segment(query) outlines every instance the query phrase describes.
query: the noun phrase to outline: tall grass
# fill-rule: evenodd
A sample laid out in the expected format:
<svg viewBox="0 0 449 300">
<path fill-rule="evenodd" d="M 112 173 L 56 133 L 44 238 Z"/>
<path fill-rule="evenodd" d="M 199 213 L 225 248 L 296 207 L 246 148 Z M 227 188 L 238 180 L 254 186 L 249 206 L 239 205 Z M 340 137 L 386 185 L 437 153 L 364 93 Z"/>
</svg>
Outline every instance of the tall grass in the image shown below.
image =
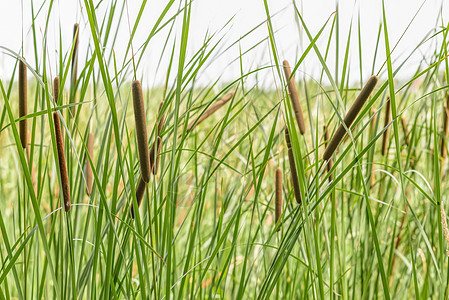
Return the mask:
<svg viewBox="0 0 449 300">
<path fill-rule="evenodd" d="M 15 66 L 10 75 L 0 79 L 0 161 L 0 299 L 318 299 L 427 298 L 444 299 L 448 297 L 447 185 L 447 96 L 449 65 L 447 59 L 447 28 L 443 16 L 420 44 L 405 54 L 396 53 L 389 34 L 391 26 L 387 10 L 382 6 L 382 20 L 369 45 L 362 43 L 362 15 L 355 13 L 348 29 L 342 28 L 338 9 L 313 33 L 295 1 L 286 8 L 300 31 L 297 42 L 304 46 L 288 67 L 279 40 L 281 29 L 275 28 L 278 15 L 270 10 L 272 2 L 260 1 L 267 18 L 236 40 L 228 39 L 232 20 L 216 32 L 208 32 L 199 46 L 191 42 L 194 2 L 168 0 L 149 29 L 141 24 L 153 7 L 149 1 L 140 2 L 136 17 L 128 15 L 128 1 L 83 1 L 73 31 L 59 28 L 57 46 L 47 40 L 56 10 L 54 2 L 24 3 L 30 10 L 31 28 L 24 28 L 23 50 L 0 45 L 2 59 Z M 219 58 L 232 56 L 240 71 L 233 79 L 213 78 L 205 82 L 204 74 Z M 310 79 L 304 62 L 311 57 L 317 59 L 320 77 Z M 374 44 L 375 52 L 370 70 L 363 70 L 362 53 Z M 270 61 L 245 64 L 258 50 L 269 53 Z M 411 55 L 422 52 L 424 44 L 433 49 L 416 65 Z M 245 48 L 246 39 L 257 32 L 266 33 L 255 43 Z M 144 57 L 151 55 L 160 58 L 157 66 L 146 67 Z M 416 68 L 403 79 L 398 76 L 405 66 Z M 151 75 L 164 79 L 163 87 L 148 81 Z M 118 37 L 123 25 L 130 34 L 126 41 Z M 160 48 L 154 41 L 162 35 L 164 43 Z M 351 63 L 354 55 L 360 60 L 360 67 Z M 357 44 L 358 53 L 351 52 L 350 44 Z M 122 58 L 115 49 L 126 49 Z M 56 65 L 48 58 L 56 54 Z"/>
</svg>

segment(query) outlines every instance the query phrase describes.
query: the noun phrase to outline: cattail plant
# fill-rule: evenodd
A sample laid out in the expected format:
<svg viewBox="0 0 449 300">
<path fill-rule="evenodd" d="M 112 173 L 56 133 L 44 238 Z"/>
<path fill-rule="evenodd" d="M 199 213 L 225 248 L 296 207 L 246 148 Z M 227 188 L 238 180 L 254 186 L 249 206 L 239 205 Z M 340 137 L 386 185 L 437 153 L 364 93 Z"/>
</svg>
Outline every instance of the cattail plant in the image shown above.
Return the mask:
<svg viewBox="0 0 449 300">
<path fill-rule="evenodd" d="M 360 111 L 366 101 L 376 85 L 378 80 L 377 76 L 373 75 L 369 79 L 351 107 L 344 118 L 344 122 L 348 130 Z M 341 123 L 333 136 L 324 153 L 323 158 L 324 160 L 328 161 L 340 143 L 346 133 L 345 127 Z"/>
<path fill-rule="evenodd" d="M 143 198 L 145 192 L 146 186 L 146 185 L 145 181 L 141 177 L 138 184 L 136 188 L 136 198 L 138 206 L 138 208 L 139 208 Z M 132 202 L 131 207 L 131 216 L 134 220 L 134 206 Z"/>
<path fill-rule="evenodd" d="M 441 157 L 443 158 L 443 162 L 446 159 L 447 155 L 446 142 L 446 138 L 448 135 L 448 129 L 449 131 L 448 124 L 449 104 L 449 95 L 447 95 L 446 98 L 446 106 L 445 104 L 444 108 L 443 129 L 443 135 L 441 141 Z"/>
<path fill-rule="evenodd" d="M 329 142 L 329 134 L 328 130 L 327 125 L 324 125 L 323 127 L 324 137 L 325 145 L 327 146 Z M 333 165 L 333 160 L 331 156 L 327 164 L 327 172 L 331 172 L 330 171 Z M 332 173 L 330 173 L 329 176 L 329 181 L 332 181 Z"/>
<path fill-rule="evenodd" d="M 27 115 L 27 68 L 24 62 L 20 59 L 19 66 L 19 117 L 23 117 Z M 19 132 L 22 148 L 26 150 L 27 142 L 27 120 L 25 119 L 20 121 L 19 126 Z"/>
<path fill-rule="evenodd" d="M 305 131 L 305 124 L 303 114 L 299 100 L 298 94 L 295 83 L 294 76 L 292 76 L 290 66 L 287 60 L 283 60 L 283 66 L 284 72 L 286 79 L 288 82 L 287 86 L 294 112 L 299 128 L 301 134 L 304 135 Z"/>
<path fill-rule="evenodd" d="M 53 94 L 54 102 L 58 105 L 62 104 L 63 103 L 59 103 L 59 94 L 60 88 L 59 90 L 60 83 L 59 76 L 56 76 L 53 81 Z"/>
<path fill-rule="evenodd" d="M 136 130 L 138 149 L 140 165 L 141 170 L 142 178 L 146 183 L 149 182 L 151 170 L 149 154 L 147 132 L 145 112 L 141 85 L 139 81 L 135 80 L 132 84 L 132 91 L 134 111 Z"/>
<path fill-rule="evenodd" d="M 58 156 L 59 168 L 61 180 L 64 204 L 65 211 L 67 212 L 70 210 L 71 206 L 70 194 L 69 183 L 65 158 L 64 151 L 64 146 L 58 112 L 54 112 L 53 115 L 55 130 L 55 134 L 57 150 Z"/>
<path fill-rule="evenodd" d="M 382 156 L 385 156 L 387 152 L 388 146 L 388 139 L 389 127 L 387 127 L 391 120 L 390 114 L 391 108 L 391 104 L 390 97 L 387 98 L 386 106 L 384 122 L 384 128 L 386 128 L 383 134 L 382 147 L 381 152 Z"/>
<path fill-rule="evenodd" d="M 299 204 L 301 203 L 301 199 L 298 174 L 296 167 L 290 139 L 289 134 L 289 132 L 287 128 L 285 128 L 285 137 L 288 150 L 288 154 L 290 169 L 291 170 L 292 182 L 294 191 L 294 195 L 297 202 Z"/>
<path fill-rule="evenodd" d="M 73 50 L 71 64 L 71 80 L 70 103 L 74 103 L 75 101 L 76 90 L 77 80 L 78 55 L 79 31 L 79 26 L 76 22 L 74 25 L 73 32 Z M 75 107 L 74 108 L 73 106 L 72 111 L 74 111 Z"/>
<path fill-rule="evenodd" d="M 282 183 L 283 173 L 281 169 L 277 168 L 275 172 L 275 223 L 277 226 L 279 221 L 282 213 L 283 198 L 282 191 Z M 278 231 L 280 230 L 280 226 L 279 225 Z"/>
<path fill-rule="evenodd" d="M 91 194 L 93 183 L 93 176 L 92 167 L 88 159 L 87 154 L 86 156 L 85 168 L 86 186 L 86 193 L 89 197 Z M 89 133 L 87 147 L 87 152 L 88 154 L 91 158 L 93 160 L 94 137 L 92 133 Z"/>
<path fill-rule="evenodd" d="M 155 153 L 154 152 L 155 157 L 154 158 L 155 162 L 153 163 L 152 164 L 152 170 L 154 175 L 156 175 L 158 170 L 159 164 L 160 154 L 161 150 L 161 146 L 162 142 L 161 143 L 161 138 L 160 135 L 157 139 L 157 149 Z M 151 158 L 151 153 L 150 155 L 150 160 Z"/>
<path fill-rule="evenodd" d="M 189 123 L 187 127 L 187 131 L 191 130 L 202 122 L 210 116 L 224 105 L 234 97 L 235 91 L 232 91 L 232 92 L 225 95 L 220 99 L 213 104 L 208 108 L 206 110 L 199 118 L 194 120 L 190 123 Z"/>
</svg>

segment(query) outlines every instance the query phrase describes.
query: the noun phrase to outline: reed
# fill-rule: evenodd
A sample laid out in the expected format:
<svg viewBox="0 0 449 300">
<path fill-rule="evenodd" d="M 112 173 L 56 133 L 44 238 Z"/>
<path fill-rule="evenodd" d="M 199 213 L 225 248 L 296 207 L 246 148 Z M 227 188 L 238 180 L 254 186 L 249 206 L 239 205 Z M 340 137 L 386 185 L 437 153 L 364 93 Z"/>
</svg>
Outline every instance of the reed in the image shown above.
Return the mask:
<svg viewBox="0 0 449 300">
<path fill-rule="evenodd" d="M 408 131 L 407 127 L 407 123 L 404 117 L 402 115 L 401 118 L 401 123 L 404 134 L 404 137 L 405 143 L 407 147 L 411 147 L 411 143 L 410 138 L 411 138 Z M 415 162 L 413 158 L 414 156 L 414 154 L 413 147 L 410 152 L 411 152 L 410 157 L 411 155 L 410 162 L 410 166 L 413 170 L 415 167 Z"/>
<path fill-rule="evenodd" d="M 441 139 L 441 148 L 440 153 L 441 151 L 441 157 L 445 160 L 447 156 L 446 139 L 448 135 L 448 130 L 449 130 L 448 126 L 449 102 L 449 95 L 447 95 L 446 98 L 446 103 L 444 107 L 444 111 L 443 126 L 443 135 Z"/>
<path fill-rule="evenodd" d="M 136 188 L 136 197 L 138 208 L 139 208 L 143 198 L 145 191 L 146 187 L 146 183 L 141 177 L 138 184 Z M 131 216 L 134 220 L 135 215 L 134 214 L 134 206 L 132 202 L 131 204 L 131 209 L 130 207 L 131 212 Z"/>
<path fill-rule="evenodd" d="M 27 115 L 27 68 L 25 63 L 21 59 L 19 65 L 19 118 L 23 117 Z M 27 144 L 27 119 L 25 119 L 20 121 L 19 126 L 19 132 L 22 148 L 26 150 Z"/>
<path fill-rule="evenodd" d="M 232 92 L 225 95 L 220 99 L 213 104 L 208 108 L 206 110 L 199 118 L 194 120 L 188 124 L 187 128 L 187 132 L 191 130 L 201 123 L 219 109 L 232 99 L 236 91 L 232 91 Z"/>
<path fill-rule="evenodd" d="M 76 22 L 74 25 L 73 32 L 73 40 L 74 46 L 71 63 L 71 90 L 72 88 L 71 95 L 72 101 L 74 101 L 75 93 L 77 82 L 77 76 L 78 58 L 78 54 L 79 34 L 79 26 Z"/>
<path fill-rule="evenodd" d="M 58 156 L 59 168 L 61 180 L 64 204 L 65 211 L 67 212 L 70 210 L 71 206 L 70 192 L 68 175 L 67 173 L 67 169 L 64 152 L 64 144 L 62 136 L 61 128 L 60 123 L 58 112 L 54 112 L 53 115 L 55 130 L 55 134 L 57 150 Z"/>
<path fill-rule="evenodd" d="M 132 84 L 132 91 L 134 111 L 135 122 L 137 139 L 139 158 L 142 178 L 147 184 L 150 179 L 151 168 L 150 163 L 148 143 L 145 110 L 144 106 L 142 90 L 140 82 L 136 79 Z"/>
<path fill-rule="evenodd" d="M 164 113 L 161 115 L 162 108 L 164 103 L 164 101 L 161 101 L 158 111 L 158 119 L 159 117 L 157 124 L 157 132 L 158 136 L 160 136 L 164 125 L 165 125 L 165 113 Z"/>
<path fill-rule="evenodd" d="M 159 137 L 158 136 L 156 141 L 155 141 L 150 149 L 149 153 L 150 157 L 150 167 L 153 171 L 153 174 L 155 174 L 154 171 L 155 164 L 157 156 L 157 151 L 160 147 L 161 142 L 161 138 Z"/>
<path fill-rule="evenodd" d="M 407 147 L 410 147 L 410 140 L 409 133 L 407 128 L 407 124 L 405 119 L 402 115 L 401 118 L 401 123 L 404 134 L 404 136 L 405 142 Z"/>
<path fill-rule="evenodd" d="M 53 81 L 53 95 L 54 101 L 57 105 L 61 105 L 63 103 L 59 103 L 59 97 L 60 87 L 59 89 L 60 83 L 59 76 L 56 76 Z"/>
<path fill-rule="evenodd" d="M 304 135 L 305 131 L 305 124 L 302 109 L 299 100 L 299 98 L 295 83 L 294 76 L 292 76 L 290 66 L 287 60 L 283 60 L 283 66 L 284 72 L 286 79 L 288 82 L 287 86 L 292 104 L 294 112 L 298 125 L 301 134 Z"/>
<path fill-rule="evenodd" d="M 344 118 L 344 122 L 348 130 L 360 111 L 366 101 L 376 85 L 378 81 L 378 77 L 373 74 L 367 82 L 351 107 Z M 329 160 L 340 143 L 346 133 L 345 127 L 341 123 L 333 136 L 324 153 L 323 158 L 325 161 Z"/>
<path fill-rule="evenodd" d="M 157 133 L 159 138 L 158 139 L 158 144 L 156 158 L 155 164 L 152 166 L 153 174 L 156 175 L 158 171 L 160 159 L 161 143 L 161 135 L 162 129 L 165 124 L 165 114 L 164 112 L 161 116 L 161 113 L 164 102 L 163 100 L 160 104 L 158 112 L 158 115 L 160 118 L 157 124 Z"/>
<path fill-rule="evenodd" d="M 157 140 L 157 150 L 155 154 L 155 162 L 156 163 L 152 164 L 152 170 L 154 175 L 156 175 L 158 171 L 159 166 L 160 154 L 161 150 L 161 146 L 162 142 L 161 141 L 161 137 L 159 136 Z"/>
<path fill-rule="evenodd" d="M 372 117 L 370 125 L 370 132 L 371 138 L 374 138 L 375 134 L 375 126 L 377 119 L 376 109 L 375 111 L 374 107 L 371 112 Z M 371 166 L 370 186 L 371 188 L 374 186 L 375 182 L 375 168 L 374 161 Z"/>
<path fill-rule="evenodd" d="M 289 132 L 287 128 L 285 128 L 285 137 L 288 150 L 288 154 L 289 162 L 291 173 L 293 187 L 294 191 L 294 195 L 297 202 L 299 205 L 301 202 L 301 197 L 299 184 L 299 180 L 292 149 L 289 134 Z"/>
<path fill-rule="evenodd" d="M 86 154 L 85 170 L 86 182 L 86 193 L 89 197 L 91 194 L 93 183 L 93 177 L 92 166 L 89 161 Z M 91 158 L 93 162 L 93 153 L 94 141 L 94 137 L 92 133 L 89 133 L 87 147 L 88 154 Z"/>
<path fill-rule="evenodd" d="M 391 120 L 391 112 L 390 114 L 391 108 L 391 104 L 390 97 L 387 98 L 386 106 L 384 122 L 384 128 L 386 128 L 383 134 L 382 147 L 381 152 L 382 156 L 385 156 L 387 152 L 388 148 L 388 141 L 389 127 L 387 127 Z"/>
<path fill-rule="evenodd" d="M 326 167 L 329 174 L 329 181 L 332 181 L 333 177 L 332 173 L 330 173 L 330 171 L 333 165 L 333 158 L 331 157 L 328 162 Z M 326 146 L 328 145 L 329 141 L 329 134 L 328 130 L 327 125 L 324 125 L 323 127 L 324 137 L 324 141 Z"/>
<path fill-rule="evenodd" d="M 277 230 L 279 231 L 280 229 L 280 222 L 279 222 L 282 212 L 283 199 L 282 190 L 283 173 L 281 169 L 277 168 L 275 172 L 275 224 L 279 226 Z"/>
</svg>

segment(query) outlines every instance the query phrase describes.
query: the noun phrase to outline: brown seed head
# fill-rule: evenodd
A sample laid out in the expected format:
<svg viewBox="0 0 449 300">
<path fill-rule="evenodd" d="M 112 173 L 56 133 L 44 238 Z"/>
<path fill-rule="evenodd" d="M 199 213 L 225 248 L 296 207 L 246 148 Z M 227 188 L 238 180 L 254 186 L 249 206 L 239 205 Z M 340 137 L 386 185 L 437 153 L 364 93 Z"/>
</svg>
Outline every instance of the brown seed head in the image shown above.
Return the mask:
<svg viewBox="0 0 449 300">
<path fill-rule="evenodd" d="M 139 80 L 134 80 L 132 86 L 132 90 L 135 122 L 137 139 L 139 156 L 142 178 L 145 182 L 149 182 L 150 178 L 151 169 L 149 156 L 148 141 L 147 134 L 146 119 L 143 98 L 142 90 Z"/>
<path fill-rule="evenodd" d="M 64 204 L 65 211 L 67 212 L 70 210 L 71 206 L 70 192 L 69 183 L 66 164 L 64 152 L 64 146 L 59 118 L 58 112 L 54 112 L 53 115 L 55 130 L 55 134 L 57 150 L 58 156 L 59 168 L 61 180 Z"/>
<path fill-rule="evenodd" d="M 369 79 L 351 107 L 344 118 L 344 122 L 348 130 L 353 122 L 376 85 L 378 81 L 378 77 L 374 75 Z M 342 139 L 346 133 L 345 127 L 341 124 L 340 125 L 332 138 L 325 151 L 323 157 L 323 159 L 327 161 L 332 155 L 338 146 Z"/>
<path fill-rule="evenodd" d="M 62 104 L 60 103 L 59 102 L 59 93 L 60 89 L 59 87 L 60 83 L 59 76 L 57 76 L 54 78 L 53 85 L 53 97 L 56 104 Z"/>
<path fill-rule="evenodd" d="M 298 125 L 301 134 L 304 135 L 305 131 L 305 124 L 302 109 L 299 100 L 299 98 L 295 83 L 294 76 L 292 76 L 290 66 L 287 60 L 283 60 L 283 67 L 285 76 L 288 81 L 287 87 L 288 89 L 292 104 L 294 112 Z"/>
<path fill-rule="evenodd" d="M 187 131 L 191 130 L 192 129 L 198 125 L 224 105 L 233 98 L 235 91 L 232 91 L 232 92 L 225 95 L 220 99 L 213 104 L 208 108 L 206 110 L 199 118 L 194 120 L 190 123 L 188 124 Z"/>
<path fill-rule="evenodd" d="M 388 97 L 386 104 L 385 116 L 384 123 L 384 128 L 387 127 L 391 120 L 390 114 L 391 108 L 391 104 L 390 97 Z M 388 138 L 389 126 L 384 132 L 383 137 L 381 153 L 384 157 L 386 155 L 388 146 Z"/>
<path fill-rule="evenodd" d="M 19 117 L 23 117 L 27 115 L 27 68 L 24 62 L 20 59 L 19 66 Z M 20 121 L 19 126 L 19 132 L 22 148 L 26 150 L 27 142 L 27 120 L 25 119 Z"/>
</svg>

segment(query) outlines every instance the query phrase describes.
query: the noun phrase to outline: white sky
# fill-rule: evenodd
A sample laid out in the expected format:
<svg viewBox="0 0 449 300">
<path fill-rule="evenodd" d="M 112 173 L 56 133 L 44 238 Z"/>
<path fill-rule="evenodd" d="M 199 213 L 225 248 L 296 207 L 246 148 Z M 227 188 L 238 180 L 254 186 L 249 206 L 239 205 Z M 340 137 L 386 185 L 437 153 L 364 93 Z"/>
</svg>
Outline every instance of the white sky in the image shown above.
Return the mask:
<svg viewBox="0 0 449 300">
<path fill-rule="evenodd" d="M 234 20 L 218 36 L 226 35 L 222 46 L 227 46 L 245 34 L 257 24 L 267 20 L 263 0 L 194 0 L 188 46 L 190 55 L 202 45 L 207 29 L 210 33 L 221 29 L 232 16 Z M 443 15 L 448 14 L 448 5 L 441 11 L 442 0 L 386 0 L 387 17 L 391 49 L 395 45 L 423 3 L 422 8 L 400 42 L 392 56 L 394 60 L 402 61 L 427 34 L 449 20 Z M 378 0 L 345 0 L 339 2 L 340 24 L 340 49 L 339 62 L 341 70 L 351 19 L 353 26 L 350 51 L 351 82 L 359 80 L 359 66 L 357 28 L 358 11 L 360 10 L 362 43 L 362 66 L 364 80 L 371 74 L 374 51 L 379 25 L 382 19 L 382 2 Z M 42 41 L 50 1 L 8 0 L 0 0 L 0 45 L 19 52 L 23 41 L 24 47 L 24 54 L 30 64 L 35 66 L 31 22 L 31 3 L 33 3 L 35 12 L 42 6 L 40 13 L 35 21 L 39 40 Z M 67 0 L 55 0 L 54 6 L 49 22 L 48 46 L 48 66 L 54 76 L 57 70 L 59 42 L 59 29 L 61 27 L 63 52 L 69 52 L 71 47 L 73 23 L 80 23 L 80 69 L 87 50 L 86 38 L 91 36 L 83 1 Z M 267 0 L 272 15 L 279 12 L 272 20 L 276 35 L 276 41 L 281 60 L 285 58 L 289 60 L 291 65 L 300 57 L 304 48 L 309 44 L 307 37 L 298 30 L 292 0 Z M 267 25 L 264 25 L 218 58 L 211 60 L 211 65 L 202 71 L 199 80 L 204 84 L 212 82 L 219 76 L 228 80 L 235 78 L 240 74 L 239 60 L 229 64 L 239 56 L 239 46 L 242 53 L 268 35 Z M 170 50 L 162 57 L 161 69 L 156 69 L 166 37 L 167 30 L 160 32 L 150 43 L 143 60 L 137 71 L 138 77 L 146 78 L 143 83 L 147 85 L 161 84 L 164 80 Z M 295 1 L 302 8 L 304 19 L 312 35 L 316 34 L 335 10 L 336 0 Z M 135 50 L 144 42 L 167 0 L 149 0 L 145 9 L 133 43 Z M 255 68 L 272 64 L 268 42 L 264 43 L 243 58 L 243 67 L 245 72 Z M 406 64 L 399 77 L 405 78 L 410 77 L 424 57 L 430 58 L 435 48 L 435 39 L 423 46 Z M 129 39 L 128 18 L 126 12 L 119 27 L 118 42 L 114 49 L 119 65 L 123 60 L 124 51 Z M 322 70 L 316 56 L 312 51 L 299 69 L 300 73 L 318 78 Z M 12 58 L 0 51 L 0 78 L 8 79 L 14 62 Z M 129 23 L 133 24 L 140 6 L 140 1 L 128 0 Z M 324 55 L 328 36 L 331 26 L 330 21 L 318 42 L 319 51 Z M 376 73 L 385 59 L 385 53 L 382 34 L 379 52 L 375 67 Z M 269 85 L 273 80 L 273 72 L 260 72 L 259 80 L 265 85 Z M 335 43 L 332 43 L 328 65 L 331 71 L 335 71 Z M 101 4 L 97 13 L 100 19 L 112 1 L 104 0 Z M 182 18 L 179 18 L 175 28 L 180 29 Z M 119 0 L 117 10 L 119 10 L 123 2 Z M 42 42 L 37 46 L 42 53 Z M 173 15 L 174 9 L 167 14 Z"/>
</svg>

